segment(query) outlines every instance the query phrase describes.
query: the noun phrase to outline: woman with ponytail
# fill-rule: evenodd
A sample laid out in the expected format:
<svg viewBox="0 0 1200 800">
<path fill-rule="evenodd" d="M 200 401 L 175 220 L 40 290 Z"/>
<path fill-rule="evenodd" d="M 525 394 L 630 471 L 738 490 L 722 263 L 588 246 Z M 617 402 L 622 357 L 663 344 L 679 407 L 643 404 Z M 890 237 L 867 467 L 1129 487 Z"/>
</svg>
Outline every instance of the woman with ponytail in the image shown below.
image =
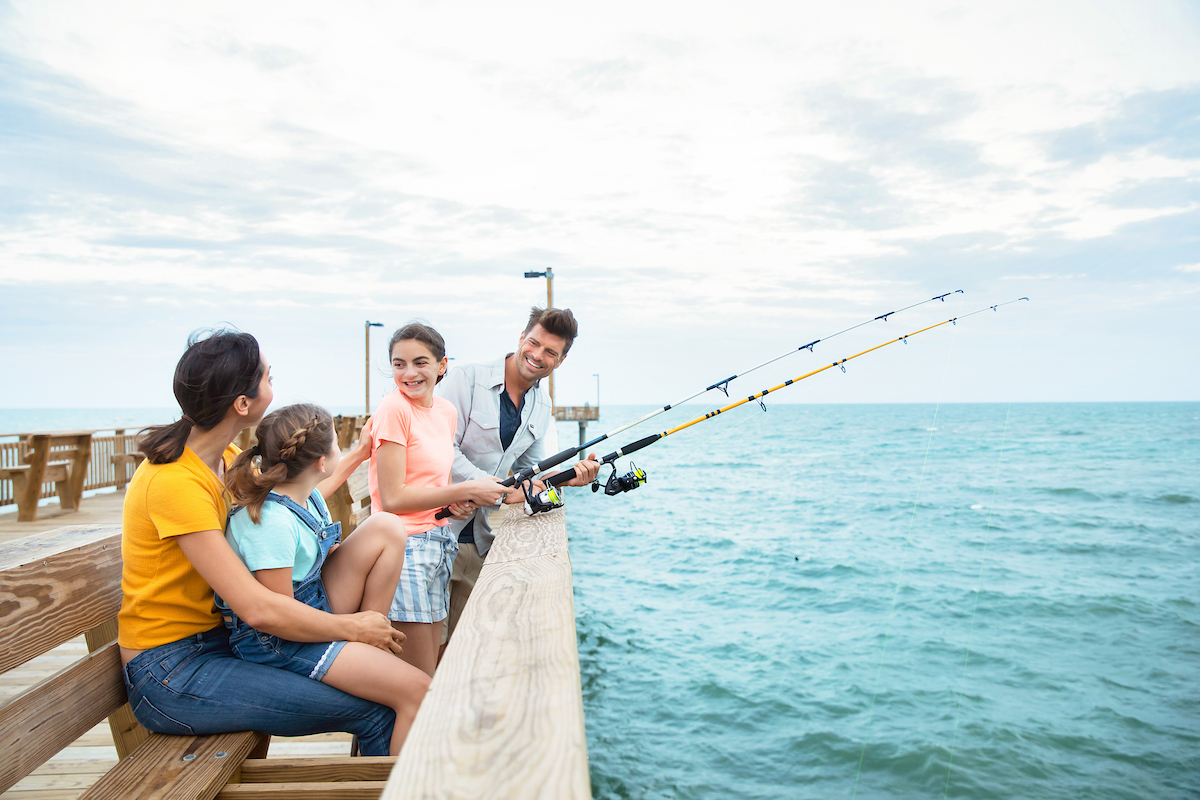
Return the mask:
<svg viewBox="0 0 1200 800">
<path fill-rule="evenodd" d="M 273 397 L 269 368 L 253 336 L 235 331 L 216 331 L 204 336 L 193 335 L 175 370 L 174 392 L 183 412 L 179 422 L 149 430 L 140 444 L 147 457 L 128 485 L 123 514 L 123 595 L 118 636 L 129 700 L 138 721 L 153 732 L 187 735 L 253 730 L 285 736 L 342 730 L 356 734 L 365 755 L 388 755 L 397 716 L 392 708 L 367 701 L 287 671 L 240 660 L 231 653 L 228 630 L 214 607 L 214 588 L 228 607 L 255 629 L 296 642 L 357 641 L 399 654 L 401 639 L 383 614 L 370 610 L 338 615 L 323 612 L 265 587 L 253 577 L 226 542 L 224 530 L 230 502 L 221 480 L 240 451 L 231 442 L 245 427 L 259 423 Z M 369 440 L 345 461 L 360 464 L 369 451 Z"/>
<path fill-rule="evenodd" d="M 323 611 L 336 614 L 368 610 L 387 613 L 401 574 L 405 552 L 405 525 L 391 514 L 374 514 L 340 544 L 341 525 L 332 521 L 324 500 L 343 483 L 350 470 L 343 466 L 329 411 L 311 404 L 297 404 L 268 414 L 257 427 L 258 446 L 238 456 L 224 480 L 238 506 L 229 517 L 226 537 L 236 554 L 264 587 Z M 423 672 L 390 654 L 360 642 L 335 641 L 315 643 L 291 641 L 254 629 L 218 597 L 216 601 L 231 632 L 230 645 L 235 655 L 248 661 L 284 669 L 393 708 L 397 717 L 391 743 L 391 753 L 397 755 L 430 680 Z"/>
</svg>

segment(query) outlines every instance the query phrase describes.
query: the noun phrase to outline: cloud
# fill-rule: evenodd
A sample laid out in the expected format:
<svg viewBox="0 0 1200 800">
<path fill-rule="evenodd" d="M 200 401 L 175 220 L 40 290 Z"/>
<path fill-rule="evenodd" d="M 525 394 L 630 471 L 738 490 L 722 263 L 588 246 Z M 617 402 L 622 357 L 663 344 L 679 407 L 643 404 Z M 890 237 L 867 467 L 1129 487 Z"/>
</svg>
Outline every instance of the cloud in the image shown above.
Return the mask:
<svg viewBox="0 0 1200 800">
<path fill-rule="evenodd" d="M 1081 164 L 1091 163 L 1109 155 L 1126 154 L 1141 148 L 1155 154 L 1177 159 L 1194 159 L 1200 156 L 1200 86 L 1189 86 L 1169 90 L 1139 93 L 1122 99 L 1112 113 L 1103 119 L 1056 132 L 1048 137 L 1047 152 L 1052 160 Z"/>
</svg>

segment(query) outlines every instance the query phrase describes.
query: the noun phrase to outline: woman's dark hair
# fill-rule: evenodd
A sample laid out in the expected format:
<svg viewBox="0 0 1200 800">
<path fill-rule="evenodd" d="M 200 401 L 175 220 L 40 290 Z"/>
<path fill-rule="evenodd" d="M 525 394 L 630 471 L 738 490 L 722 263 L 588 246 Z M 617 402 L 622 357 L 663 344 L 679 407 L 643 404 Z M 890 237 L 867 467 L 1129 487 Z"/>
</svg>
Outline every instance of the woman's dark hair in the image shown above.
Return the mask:
<svg viewBox="0 0 1200 800">
<path fill-rule="evenodd" d="M 225 475 L 225 484 L 237 504 L 246 507 L 252 521 L 257 524 L 261 522 L 262 506 L 271 490 L 280 483 L 295 478 L 330 451 L 334 440 L 333 419 L 328 410 L 312 404 L 297 404 L 284 407 L 266 416 L 256 428 L 257 445 L 239 455 Z M 256 457 L 260 459 L 256 469 L 253 462 Z"/>
<path fill-rule="evenodd" d="M 181 456 L 192 426 L 208 431 L 221 422 L 229 408 L 240 395 L 256 399 L 263 374 L 263 365 L 258 343 L 251 334 L 233 330 L 220 329 L 194 332 L 189 338 L 187 349 L 176 366 L 173 384 L 174 393 L 184 415 L 176 423 L 148 428 L 141 436 L 139 446 L 151 464 L 173 463 Z"/>
<path fill-rule="evenodd" d="M 388 358 L 390 363 L 394 346 L 398 341 L 415 340 L 427 346 L 436 360 L 441 361 L 446 355 L 445 343 L 443 337 L 433 328 L 426 324 L 414 321 L 407 324 L 393 333 L 388 345 Z M 445 375 L 439 375 L 435 383 L 440 382 Z"/>
</svg>

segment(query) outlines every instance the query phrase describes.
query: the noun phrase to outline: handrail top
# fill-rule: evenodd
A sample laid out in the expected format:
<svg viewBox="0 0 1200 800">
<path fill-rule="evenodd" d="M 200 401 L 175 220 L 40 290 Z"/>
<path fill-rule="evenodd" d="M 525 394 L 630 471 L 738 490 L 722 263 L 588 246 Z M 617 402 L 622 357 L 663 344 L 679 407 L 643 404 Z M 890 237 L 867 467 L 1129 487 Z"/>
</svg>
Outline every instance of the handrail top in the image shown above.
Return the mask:
<svg viewBox="0 0 1200 800">
<path fill-rule="evenodd" d="M 18 437 L 23 438 L 36 435 L 66 436 L 75 435 L 93 434 L 103 431 L 129 430 L 140 431 L 154 425 L 152 424 L 144 425 L 123 425 L 81 429 L 47 429 L 27 431 L 0 432 L 0 437 Z"/>
</svg>

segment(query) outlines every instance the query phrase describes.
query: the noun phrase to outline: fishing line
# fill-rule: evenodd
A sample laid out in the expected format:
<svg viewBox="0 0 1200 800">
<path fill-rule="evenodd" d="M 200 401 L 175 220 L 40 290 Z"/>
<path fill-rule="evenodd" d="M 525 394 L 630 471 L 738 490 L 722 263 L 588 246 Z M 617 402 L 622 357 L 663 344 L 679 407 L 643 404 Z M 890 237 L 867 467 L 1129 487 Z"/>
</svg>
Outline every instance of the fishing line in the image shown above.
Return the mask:
<svg viewBox="0 0 1200 800">
<path fill-rule="evenodd" d="M 877 667 L 874 683 L 877 688 L 873 691 L 868 711 L 867 727 L 873 722 L 873 710 L 878 696 L 883 663 L 885 659 L 900 589 L 905 569 L 905 561 L 910 547 L 925 476 L 933 438 L 938 429 L 937 420 L 940 413 L 941 400 L 935 406 L 933 420 L 930 426 L 916 493 L 914 498 L 896 577 L 892 600 L 884 635 L 884 640 Z M 851 797 L 855 797 L 865 759 L 867 742 L 864 736 Z M 995 311 L 1002 306 L 1028 299 L 1028 297 L 987 307 L 963 316 L 965 318 L 989 310 Z M 952 346 L 957 347 L 957 335 L 952 340 Z M 947 787 L 948 792 L 949 768 L 948 764 Z M 950 752 L 953 753 L 953 738 Z M 1006 413 L 1005 431 L 1007 427 L 1007 415 Z M 958 701 L 961 706 L 961 693 Z M 957 713 L 955 731 L 957 727 Z"/>
<path fill-rule="evenodd" d="M 875 685 L 867 711 L 866 727 L 868 732 L 873 720 L 873 712 L 879 691 L 882 668 L 885 659 L 897 603 L 905 568 L 905 562 L 910 546 L 913 529 L 919 504 L 933 438 L 938 429 L 937 421 L 940 411 L 941 400 L 935 404 L 933 418 L 927 430 L 928 434 L 916 491 L 909 517 L 909 524 L 904 539 L 894 584 L 892 601 L 890 606 L 884 633 L 884 638 L 873 683 Z M 856 796 L 868 743 L 867 736 L 864 734 L 851 795 L 851 800 Z M 951 340 L 952 349 L 957 343 L 957 325 Z M 943 375 L 943 383 L 937 394 L 944 397 L 945 372 Z"/>
<path fill-rule="evenodd" d="M 987 548 L 992 530 L 992 521 L 995 514 L 995 507 L 1001 464 L 1004 455 L 1012 401 L 1007 404 L 999 449 L 997 453 L 993 484 L 993 492 L 984 529 L 984 542 L 980 557 L 980 565 L 977 577 L 975 595 L 968 631 L 967 646 L 956 682 L 961 687 L 971 653 L 971 646 L 979 600 L 982 589 L 982 578 Z M 963 691 L 956 691 L 955 717 L 948 759 L 946 780 L 944 788 L 943 798 L 947 798 L 960 719 Z"/>
</svg>

